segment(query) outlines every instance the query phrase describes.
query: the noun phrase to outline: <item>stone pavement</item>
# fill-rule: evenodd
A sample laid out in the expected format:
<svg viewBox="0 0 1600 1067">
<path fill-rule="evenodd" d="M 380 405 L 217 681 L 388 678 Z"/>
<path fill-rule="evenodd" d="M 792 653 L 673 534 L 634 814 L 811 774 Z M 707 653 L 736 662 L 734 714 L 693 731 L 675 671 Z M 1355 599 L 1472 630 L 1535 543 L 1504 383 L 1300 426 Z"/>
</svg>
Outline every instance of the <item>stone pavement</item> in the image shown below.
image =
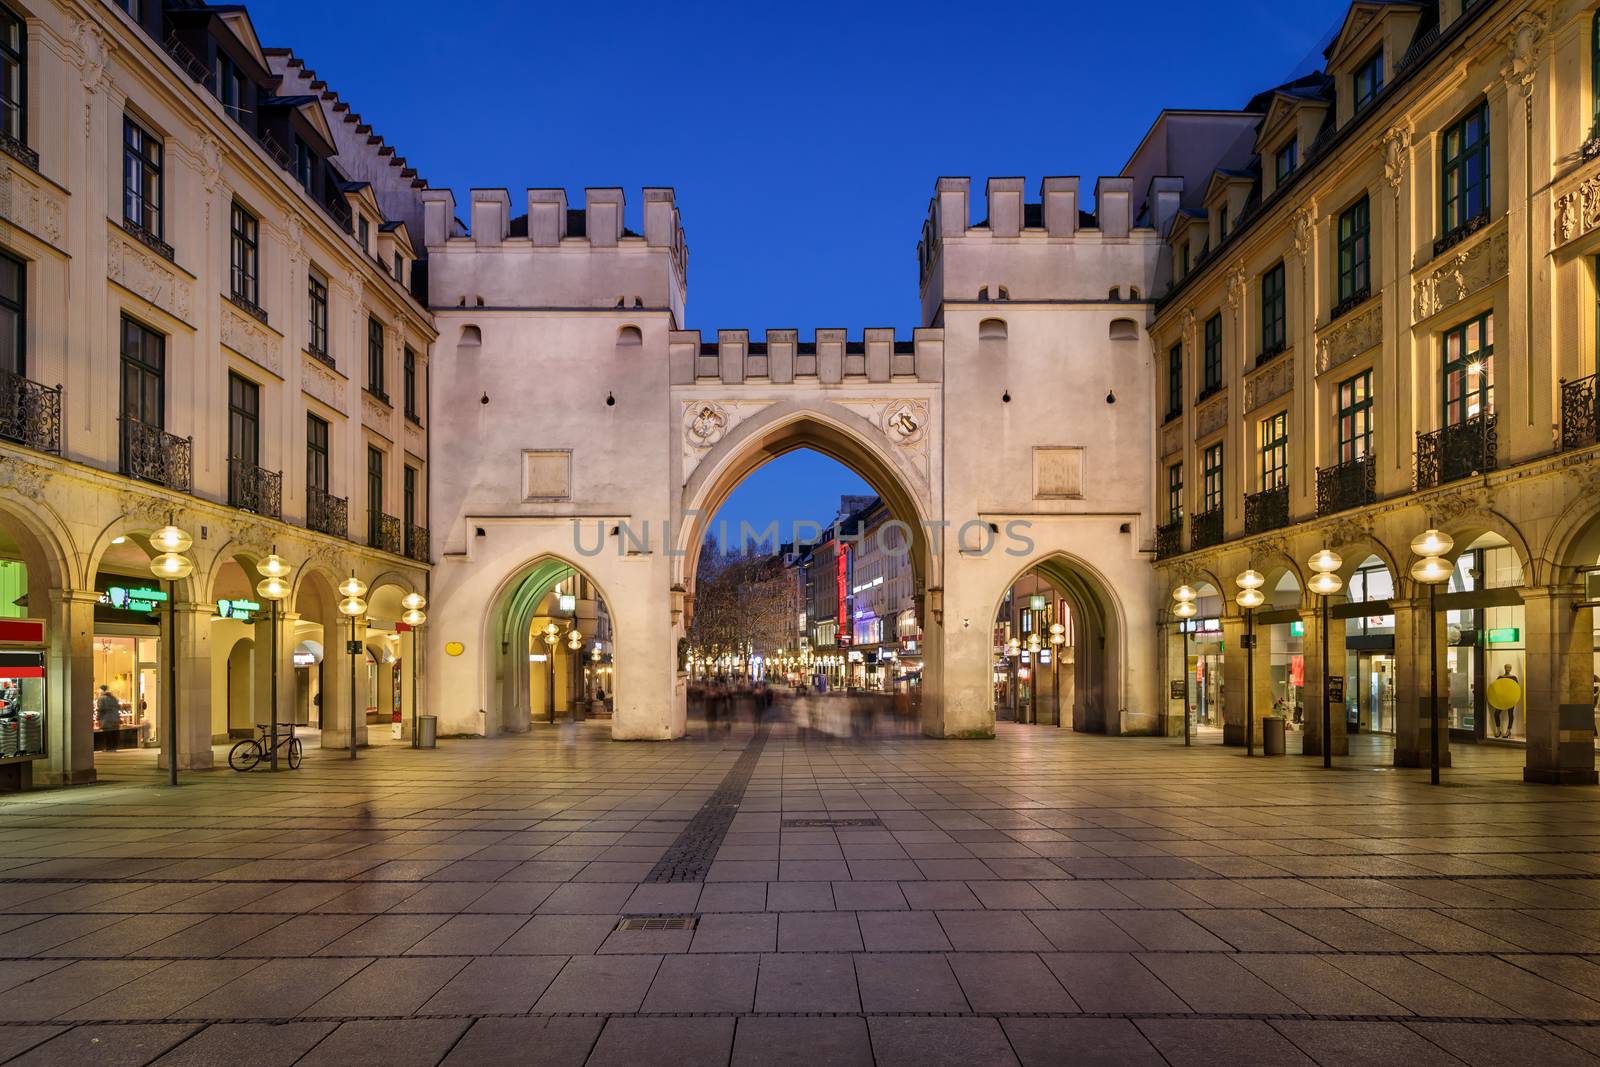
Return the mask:
<svg viewBox="0 0 1600 1067">
<path fill-rule="evenodd" d="M 802 741 L 779 723 L 743 763 L 752 728 L 707 742 L 612 744 L 593 726 L 572 746 L 554 730 L 427 751 L 378 747 L 355 762 L 313 751 L 300 772 L 191 774 L 177 791 L 163 786 L 146 752 L 106 758 L 102 786 L 0 799 L 0 1059 L 27 1064 L 628 1064 L 1367 1064 L 1570 1064 L 1600 1060 L 1600 791 L 1521 785 L 1519 751 L 1462 750 L 1444 788 L 1429 788 L 1424 773 L 1357 765 L 1330 772 L 1302 757 L 1248 761 L 1235 751 L 1158 739 L 1111 739 L 1006 725 L 995 742 Z M 742 786 L 732 820 L 695 817 Z"/>
</svg>

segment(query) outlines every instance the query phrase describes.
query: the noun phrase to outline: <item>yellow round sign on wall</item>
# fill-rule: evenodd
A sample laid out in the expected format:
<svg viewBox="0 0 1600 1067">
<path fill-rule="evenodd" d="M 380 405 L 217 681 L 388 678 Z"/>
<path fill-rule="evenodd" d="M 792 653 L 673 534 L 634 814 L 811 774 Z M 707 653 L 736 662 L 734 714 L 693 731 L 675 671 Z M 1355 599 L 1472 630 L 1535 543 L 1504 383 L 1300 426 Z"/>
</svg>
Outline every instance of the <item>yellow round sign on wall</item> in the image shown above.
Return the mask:
<svg viewBox="0 0 1600 1067">
<path fill-rule="evenodd" d="M 464 650 L 464 645 L 458 641 L 450 641 L 445 644 L 444 649 L 447 654 L 453 657 L 460 656 Z"/>
</svg>

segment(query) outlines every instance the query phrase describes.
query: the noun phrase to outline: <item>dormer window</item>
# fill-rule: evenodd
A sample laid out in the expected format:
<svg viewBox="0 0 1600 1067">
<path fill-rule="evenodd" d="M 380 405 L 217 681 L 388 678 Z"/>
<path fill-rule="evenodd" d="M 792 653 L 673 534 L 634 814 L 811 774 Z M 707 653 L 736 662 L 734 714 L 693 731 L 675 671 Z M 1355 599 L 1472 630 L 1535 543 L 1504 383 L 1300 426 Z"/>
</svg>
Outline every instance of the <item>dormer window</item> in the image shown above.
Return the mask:
<svg viewBox="0 0 1600 1067">
<path fill-rule="evenodd" d="M 1181 275 L 1185 277 L 1189 274 L 1191 267 L 1191 259 L 1190 244 L 1186 241 L 1181 248 Z"/>
<path fill-rule="evenodd" d="M 362 215 L 357 215 L 357 239 L 363 251 L 370 252 L 370 223 L 366 216 Z"/>
<path fill-rule="evenodd" d="M 298 183 L 309 193 L 313 193 L 313 181 L 315 157 L 310 148 L 304 141 L 297 137 L 295 140 L 296 152 L 294 172 Z"/>
<path fill-rule="evenodd" d="M 1229 207 L 1225 204 L 1219 207 L 1218 217 L 1219 231 L 1219 242 L 1227 236 L 1229 225 Z"/>
<path fill-rule="evenodd" d="M 1298 165 L 1298 137 L 1293 137 L 1275 153 L 1275 181 L 1281 184 L 1294 173 Z"/>
<path fill-rule="evenodd" d="M 1384 86 L 1383 55 L 1381 47 L 1357 67 L 1353 77 L 1353 102 L 1354 110 L 1359 113 L 1374 100 Z"/>
<path fill-rule="evenodd" d="M 401 253 L 395 252 L 393 255 L 393 277 L 403 284 L 403 259 Z"/>
<path fill-rule="evenodd" d="M 244 107 L 244 77 L 239 67 L 230 57 L 219 51 L 216 56 L 215 69 L 215 89 L 218 100 L 233 119 L 237 122 L 243 123 Z"/>
</svg>

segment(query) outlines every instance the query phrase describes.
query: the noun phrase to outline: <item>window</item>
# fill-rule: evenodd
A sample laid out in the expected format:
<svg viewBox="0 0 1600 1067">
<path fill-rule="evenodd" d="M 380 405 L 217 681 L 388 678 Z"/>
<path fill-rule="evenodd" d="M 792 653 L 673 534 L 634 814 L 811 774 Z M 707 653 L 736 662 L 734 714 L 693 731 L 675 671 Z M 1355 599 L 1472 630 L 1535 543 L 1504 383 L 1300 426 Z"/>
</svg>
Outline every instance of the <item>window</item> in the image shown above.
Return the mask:
<svg viewBox="0 0 1600 1067">
<path fill-rule="evenodd" d="M 228 114 L 237 122 L 243 123 L 245 108 L 244 92 L 245 80 L 240 69 L 232 59 L 219 50 L 216 56 L 214 71 L 215 89 L 217 97 Z"/>
<path fill-rule="evenodd" d="M 151 427 L 164 427 L 164 336 L 149 329 L 134 320 L 124 317 L 121 321 L 122 411 L 123 418 Z"/>
<path fill-rule="evenodd" d="M 1337 462 L 1343 464 L 1363 459 L 1371 454 L 1373 425 L 1372 410 L 1372 372 L 1368 370 L 1338 384 L 1336 396 L 1337 406 Z"/>
<path fill-rule="evenodd" d="M 403 520 L 408 538 L 411 528 L 417 525 L 417 514 L 416 503 L 418 476 L 418 470 L 409 464 L 404 466 L 403 477 Z"/>
<path fill-rule="evenodd" d="M 392 258 L 392 273 L 394 278 L 399 282 L 404 283 L 403 268 L 403 259 L 401 253 L 395 251 Z"/>
<path fill-rule="evenodd" d="M 1186 241 L 1181 248 L 1181 276 L 1185 277 L 1189 274 L 1191 266 L 1191 259 L 1190 244 Z"/>
<path fill-rule="evenodd" d="M 1285 410 L 1261 420 L 1258 425 L 1258 488 L 1262 491 L 1277 489 L 1287 485 L 1288 436 L 1288 415 Z"/>
<path fill-rule="evenodd" d="M 307 490 L 328 494 L 330 487 L 329 477 L 330 451 L 329 423 L 315 415 L 307 413 Z"/>
<path fill-rule="evenodd" d="M 295 160 L 294 171 L 297 182 L 309 193 L 313 192 L 315 163 L 316 157 L 309 147 L 303 140 L 296 136 L 295 141 Z"/>
<path fill-rule="evenodd" d="M 1262 354 L 1268 356 L 1282 351 L 1286 346 L 1286 289 L 1284 264 L 1280 262 L 1264 273 L 1261 280 L 1262 318 L 1261 322 Z"/>
<path fill-rule="evenodd" d="M 7 373 L 21 377 L 26 375 L 25 304 L 26 284 L 26 264 L 0 252 L 0 374 Z"/>
<path fill-rule="evenodd" d="M 1493 314 L 1485 313 L 1446 332 L 1444 336 L 1443 365 L 1443 426 L 1459 425 L 1482 414 L 1493 412 Z"/>
<path fill-rule="evenodd" d="M 162 189 L 163 142 L 130 117 L 124 116 L 123 198 L 125 222 L 159 239 L 163 236 Z"/>
<path fill-rule="evenodd" d="M 404 412 L 407 418 L 415 422 L 420 420 L 420 414 L 417 404 L 417 389 L 418 381 L 416 353 L 409 345 L 404 348 L 403 367 L 403 392 Z"/>
<path fill-rule="evenodd" d="M 0 133 L 23 145 L 27 142 L 26 102 L 26 23 L 6 6 L 0 6 Z"/>
<path fill-rule="evenodd" d="M 328 290 L 326 280 L 313 271 L 308 273 L 309 318 L 308 347 L 314 354 L 326 357 L 328 352 Z"/>
<path fill-rule="evenodd" d="M 367 460 L 367 484 L 369 535 L 369 544 L 378 545 L 381 541 L 381 519 L 384 514 L 383 505 L 384 453 L 376 447 L 369 446 Z"/>
<path fill-rule="evenodd" d="M 1222 319 L 1219 312 L 1205 322 L 1204 331 L 1203 391 L 1208 394 L 1222 385 Z"/>
<path fill-rule="evenodd" d="M 1169 350 L 1168 359 L 1168 382 L 1167 415 L 1170 419 L 1180 413 L 1183 407 L 1182 391 L 1183 387 L 1183 351 L 1181 343 L 1172 346 Z"/>
<path fill-rule="evenodd" d="M 357 240 L 364 252 L 370 251 L 370 225 L 368 219 L 363 215 L 357 215 Z"/>
<path fill-rule="evenodd" d="M 1224 474 L 1223 469 L 1223 443 L 1219 442 L 1205 448 L 1203 455 L 1203 513 L 1208 514 L 1220 510 L 1223 505 Z"/>
<path fill-rule="evenodd" d="M 369 391 L 378 396 L 387 399 L 384 384 L 384 327 L 375 317 L 369 316 L 368 331 L 368 378 L 367 387 Z"/>
<path fill-rule="evenodd" d="M 1442 230 L 1447 236 L 1489 212 L 1490 192 L 1490 136 L 1488 107 L 1486 101 L 1446 130 L 1442 138 L 1443 213 Z"/>
<path fill-rule="evenodd" d="M 1275 181 L 1280 184 L 1292 175 L 1298 167 L 1298 137 L 1291 139 L 1277 151 L 1275 158 Z"/>
<path fill-rule="evenodd" d="M 1356 70 L 1353 77 L 1354 99 L 1354 110 L 1359 113 L 1374 100 L 1383 87 L 1383 55 L 1381 47 L 1361 64 Z"/>
<path fill-rule="evenodd" d="M 259 465 L 259 386 L 236 373 L 229 373 L 229 459 L 253 467 Z"/>
<path fill-rule="evenodd" d="M 231 294 L 253 305 L 258 304 L 259 290 L 259 251 L 257 219 L 238 203 L 233 202 L 231 212 Z"/>
<path fill-rule="evenodd" d="M 1597 10 L 1592 20 L 1591 33 L 1591 104 L 1593 121 L 1589 135 L 1590 140 L 1600 136 L 1600 10 Z"/>
<path fill-rule="evenodd" d="M 1338 216 L 1338 301 L 1341 305 L 1348 301 L 1357 300 L 1370 291 L 1370 218 L 1368 197 L 1364 196 Z"/>
<path fill-rule="evenodd" d="M 1183 516 L 1183 467 L 1181 462 L 1169 465 L 1167 472 L 1168 503 L 1167 522 L 1172 523 L 1181 521 Z"/>
<path fill-rule="evenodd" d="M 1219 206 L 1218 220 L 1219 230 L 1219 242 L 1227 236 L 1229 224 L 1229 207 L 1225 204 Z"/>
</svg>

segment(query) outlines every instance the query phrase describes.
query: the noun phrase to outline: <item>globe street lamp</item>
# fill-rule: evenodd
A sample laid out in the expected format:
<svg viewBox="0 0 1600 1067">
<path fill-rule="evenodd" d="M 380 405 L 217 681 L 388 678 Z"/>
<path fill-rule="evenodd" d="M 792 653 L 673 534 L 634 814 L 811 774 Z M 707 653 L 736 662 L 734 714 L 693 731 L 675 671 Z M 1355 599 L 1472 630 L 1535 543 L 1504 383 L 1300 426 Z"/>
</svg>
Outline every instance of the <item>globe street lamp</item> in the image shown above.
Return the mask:
<svg viewBox="0 0 1600 1067">
<path fill-rule="evenodd" d="M 580 659 L 578 655 L 581 651 L 584 638 L 575 625 L 566 635 L 567 646 L 572 655 L 572 669 L 569 679 L 569 714 L 575 723 L 578 717 L 578 704 L 575 692 Z"/>
<path fill-rule="evenodd" d="M 559 627 L 552 621 L 547 623 L 542 632 L 541 637 L 546 647 L 547 670 L 548 676 L 547 709 L 547 717 L 550 724 L 555 723 L 554 711 L 555 695 L 554 652 L 555 646 L 559 641 Z"/>
<path fill-rule="evenodd" d="M 418 661 L 420 654 L 419 629 L 426 621 L 426 615 L 423 610 L 427 602 L 426 597 L 416 592 L 411 592 L 402 598 L 401 605 L 405 610 L 400 620 L 410 627 L 412 633 L 411 666 L 412 683 L 411 688 L 412 705 L 411 744 L 413 748 L 419 747 L 417 707 L 418 703 L 417 682 Z"/>
<path fill-rule="evenodd" d="M 1329 671 L 1329 598 L 1340 591 L 1343 583 L 1335 572 L 1344 564 L 1341 556 L 1329 549 L 1320 549 L 1307 563 L 1314 574 L 1308 584 L 1312 592 L 1319 597 L 1321 617 L 1322 680 L 1323 684 L 1322 743 L 1323 767 L 1332 767 L 1331 708 L 1334 688 Z M 1342 695 L 1342 675 L 1339 690 Z"/>
<path fill-rule="evenodd" d="M 1241 589 L 1235 598 L 1238 605 L 1244 610 L 1246 625 L 1243 647 L 1246 657 L 1246 724 L 1247 758 L 1254 755 L 1253 735 L 1254 727 L 1254 684 L 1253 680 L 1256 639 L 1253 623 L 1253 610 L 1261 605 L 1265 599 L 1260 587 L 1264 584 L 1264 577 L 1253 569 L 1248 569 L 1236 577 L 1235 584 Z"/>
<path fill-rule="evenodd" d="M 1173 603 L 1172 614 L 1180 620 L 1179 626 L 1183 637 L 1183 666 L 1184 688 L 1183 707 L 1184 743 L 1186 747 L 1191 745 L 1191 735 L 1188 662 L 1189 650 L 1189 630 L 1187 625 L 1198 613 L 1198 608 L 1195 602 L 1199 595 L 1189 584 L 1182 584 L 1172 594 Z"/>
<path fill-rule="evenodd" d="M 1028 647 L 1030 655 L 1030 666 L 1029 713 L 1028 720 L 1029 724 L 1037 724 L 1037 693 L 1039 674 L 1039 655 L 1042 645 L 1039 635 L 1036 631 L 1029 634 Z"/>
<path fill-rule="evenodd" d="M 278 690 L 279 676 L 278 623 L 279 603 L 288 596 L 291 589 L 286 577 L 292 572 L 292 567 L 274 551 L 256 565 L 256 569 L 263 577 L 256 587 L 256 593 L 270 604 L 270 721 L 271 735 L 269 757 L 269 769 L 274 772 L 278 770 Z"/>
<path fill-rule="evenodd" d="M 340 613 L 346 616 L 350 625 L 350 637 L 347 643 L 347 652 L 350 658 L 349 742 L 350 759 L 357 759 L 357 657 L 362 651 L 362 643 L 357 637 L 357 620 L 367 611 L 367 603 L 364 598 L 368 586 L 353 574 L 340 584 L 338 590 L 343 598 L 338 606 Z"/>
<path fill-rule="evenodd" d="M 153 576 L 167 581 L 168 705 L 167 737 L 168 741 L 169 785 L 178 786 L 177 667 L 178 646 L 175 621 L 176 583 L 192 574 L 194 564 L 184 553 L 193 545 L 193 537 L 173 524 L 169 515 L 169 524 L 150 535 L 150 545 L 160 553 L 151 560 L 150 566 Z"/>
<path fill-rule="evenodd" d="M 1448 581 L 1454 568 L 1442 557 L 1454 547 L 1453 537 L 1437 529 L 1430 528 L 1411 542 L 1412 551 L 1420 557 L 1410 568 L 1411 577 L 1416 581 L 1427 586 L 1429 591 L 1430 689 L 1430 783 L 1436 785 L 1440 784 L 1438 661 L 1436 593 L 1438 586 Z"/>
<path fill-rule="evenodd" d="M 1061 707 L 1059 688 L 1059 675 L 1060 657 L 1065 641 L 1065 626 L 1060 622 L 1053 622 L 1050 627 L 1050 640 L 1052 647 L 1053 684 L 1056 726 L 1060 728 L 1062 724 Z"/>
</svg>

